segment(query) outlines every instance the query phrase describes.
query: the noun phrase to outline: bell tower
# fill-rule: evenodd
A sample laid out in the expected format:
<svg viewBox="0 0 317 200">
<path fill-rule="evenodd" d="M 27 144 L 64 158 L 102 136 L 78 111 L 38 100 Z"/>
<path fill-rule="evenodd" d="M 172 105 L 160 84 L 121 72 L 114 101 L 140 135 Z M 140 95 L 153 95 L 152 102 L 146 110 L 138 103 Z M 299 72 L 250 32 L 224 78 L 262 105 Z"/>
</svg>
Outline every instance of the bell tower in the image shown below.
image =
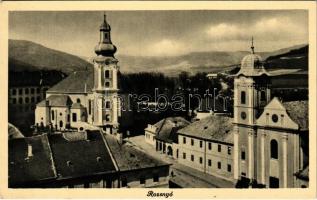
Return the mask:
<svg viewBox="0 0 317 200">
<path fill-rule="evenodd" d="M 100 38 L 98 43 L 95 48 L 95 53 L 98 55 L 93 59 L 94 69 L 94 82 L 93 93 L 94 99 L 93 99 L 95 107 L 94 112 L 94 117 L 93 124 L 102 127 L 105 132 L 109 133 L 113 133 L 117 130 L 119 125 L 118 118 L 121 114 L 119 106 L 118 89 L 118 83 L 117 76 L 119 68 L 117 64 L 118 60 L 114 56 L 117 49 L 115 45 L 112 44 L 111 37 L 111 28 L 106 19 L 106 15 L 104 13 L 104 18 L 102 23 L 99 28 L 100 32 Z"/>
<path fill-rule="evenodd" d="M 254 52 L 253 37 L 252 39 L 251 52 L 242 59 L 240 71 L 235 75 L 234 82 L 234 122 L 235 126 L 234 137 L 234 160 L 235 164 L 234 171 L 234 178 L 236 179 L 245 178 L 251 181 L 256 179 L 257 147 L 256 137 L 257 137 L 256 121 L 260 114 L 271 99 L 271 83 L 269 75 L 264 68 L 261 57 Z"/>
</svg>

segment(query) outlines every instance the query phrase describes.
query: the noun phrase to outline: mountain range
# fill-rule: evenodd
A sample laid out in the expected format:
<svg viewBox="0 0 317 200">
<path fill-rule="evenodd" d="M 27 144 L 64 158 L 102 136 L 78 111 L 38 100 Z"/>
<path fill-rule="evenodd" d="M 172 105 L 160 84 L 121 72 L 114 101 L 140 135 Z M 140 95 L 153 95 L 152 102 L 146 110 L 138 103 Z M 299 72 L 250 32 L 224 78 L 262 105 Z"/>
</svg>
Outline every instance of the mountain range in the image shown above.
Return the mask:
<svg viewBox="0 0 317 200">
<path fill-rule="evenodd" d="M 185 71 L 194 74 L 198 72 L 217 72 L 229 70 L 235 68 L 241 61 L 244 56 L 250 52 L 246 51 L 235 51 L 230 52 L 220 51 L 211 51 L 207 52 L 192 52 L 184 55 L 176 56 L 141 56 L 119 55 L 116 56 L 119 61 L 120 71 L 124 73 L 145 72 L 160 72 L 170 76 L 175 76 L 182 71 Z M 69 54 L 64 52 L 51 49 L 30 41 L 20 40 L 9 40 L 9 67 L 10 71 L 21 71 L 26 70 L 30 71 L 43 70 L 58 70 L 68 74 L 72 72 L 72 71 L 88 69 L 92 67 L 92 59 L 84 58 Z M 272 68 L 286 68 L 291 62 L 291 68 L 307 69 L 308 62 L 308 45 L 303 44 L 286 48 L 271 52 L 257 52 L 265 61 L 265 59 L 271 63 L 268 67 Z"/>
</svg>

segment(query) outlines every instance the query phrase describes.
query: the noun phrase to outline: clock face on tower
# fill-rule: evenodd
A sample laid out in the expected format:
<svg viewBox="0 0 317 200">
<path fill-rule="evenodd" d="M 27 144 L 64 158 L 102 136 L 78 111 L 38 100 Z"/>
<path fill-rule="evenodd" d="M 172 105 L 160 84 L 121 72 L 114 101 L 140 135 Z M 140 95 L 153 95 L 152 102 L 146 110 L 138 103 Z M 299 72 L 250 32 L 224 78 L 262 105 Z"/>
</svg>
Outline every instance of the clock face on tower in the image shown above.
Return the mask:
<svg viewBox="0 0 317 200">
<path fill-rule="evenodd" d="M 245 112 L 241 112 L 241 117 L 243 120 L 246 119 L 247 116 Z"/>
</svg>

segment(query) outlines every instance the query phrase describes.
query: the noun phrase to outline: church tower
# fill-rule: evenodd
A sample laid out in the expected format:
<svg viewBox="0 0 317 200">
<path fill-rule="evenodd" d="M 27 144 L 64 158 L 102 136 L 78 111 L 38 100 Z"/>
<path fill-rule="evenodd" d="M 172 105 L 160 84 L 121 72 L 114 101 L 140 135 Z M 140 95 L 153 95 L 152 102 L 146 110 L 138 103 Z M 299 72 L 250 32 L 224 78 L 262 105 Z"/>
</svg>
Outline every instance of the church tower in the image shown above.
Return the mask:
<svg viewBox="0 0 317 200">
<path fill-rule="evenodd" d="M 117 49 L 115 45 L 112 44 L 110 32 L 111 32 L 111 28 L 106 19 L 106 15 L 104 15 L 104 19 L 100 27 L 100 40 L 95 49 L 96 56 L 93 61 L 94 67 L 94 75 L 93 98 L 94 105 L 93 120 L 93 124 L 102 127 L 105 132 L 109 133 L 113 133 L 117 131 L 119 125 L 118 118 L 121 114 L 119 106 L 118 89 L 118 83 L 117 76 L 119 68 L 117 64 L 118 60 L 114 56 Z"/>
<path fill-rule="evenodd" d="M 240 71 L 236 75 L 234 81 L 234 122 L 235 126 L 234 137 L 234 178 L 237 179 L 245 178 L 251 181 L 256 179 L 256 156 L 257 146 L 256 120 L 263 111 L 264 106 L 266 106 L 271 99 L 271 82 L 268 74 L 264 68 L 261 57 L 254 52 L 253 39 L 252 37 L 251 53 L 242 59 Z"/>
</svg>

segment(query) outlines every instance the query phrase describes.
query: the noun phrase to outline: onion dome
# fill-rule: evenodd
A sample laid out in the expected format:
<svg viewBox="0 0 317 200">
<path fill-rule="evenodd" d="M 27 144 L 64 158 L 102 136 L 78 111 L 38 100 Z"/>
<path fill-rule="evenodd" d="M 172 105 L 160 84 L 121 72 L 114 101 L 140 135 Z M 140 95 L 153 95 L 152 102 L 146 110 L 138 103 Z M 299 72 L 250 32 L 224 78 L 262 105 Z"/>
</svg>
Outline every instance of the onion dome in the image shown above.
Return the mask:
<svg viewBox="0 0 317 200">
<path fill-rule="evenodd" d="M 109 56 L 113 57 L 117 49 L 115 45 L 112 44 L 110 34 L 111 28 L 109 24 L 107 23 L 106 19 L 106 15 L 104 15 L 104 20 L 102 24 L 100 26 L 100 40 L 98 44 L 97 44 L 95 48 L 95 52 L 99 57 L 99 55 L 104 56 Z"/>
<path fill-rule="evenodd" d="M 268 74 L 264 68 L 262 59 L 260 55 L 254 53 L 253 38 L 252 36 L 252 38 L 251 53 L 247 55 L 243 58 L 241 62 L 241 66 L 240 70 L 237 75 L 243 74 L 247 76 L 258 76 L 264 74 Z"/>
</svg>

